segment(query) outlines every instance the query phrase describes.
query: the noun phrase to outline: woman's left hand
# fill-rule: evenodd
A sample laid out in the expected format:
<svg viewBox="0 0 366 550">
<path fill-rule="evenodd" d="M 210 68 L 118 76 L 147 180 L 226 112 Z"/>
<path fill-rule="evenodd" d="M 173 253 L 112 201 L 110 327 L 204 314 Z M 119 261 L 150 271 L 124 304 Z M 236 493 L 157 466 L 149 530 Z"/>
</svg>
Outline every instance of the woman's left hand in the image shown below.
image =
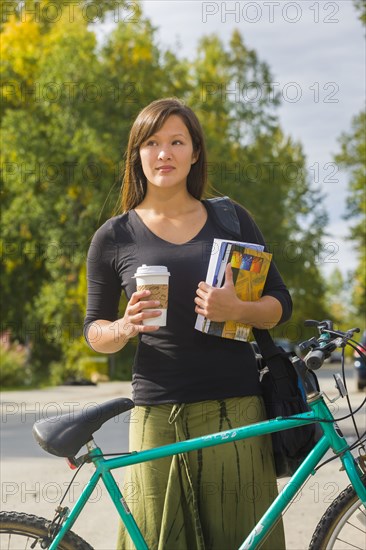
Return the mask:
<svg viewBox="0 0 366 550">
<path fill-rule="evenodd" d="M 238 297 L 237 297 L 234 285 L 231 264 L 229 263 L 226 268 L 225 273 L 225 284 L 220 288 L 216 288 L 211 286 L 204 282 L 200 282 L 196 292 L 197 296 L 194 301 L 196 302 L 195 312 L 202 315 L 212 321 L 219 322 L 223 322 L 229 320 L 235 321 L 238 314 L 238 306 L 242 303 Z"/>
</svg>

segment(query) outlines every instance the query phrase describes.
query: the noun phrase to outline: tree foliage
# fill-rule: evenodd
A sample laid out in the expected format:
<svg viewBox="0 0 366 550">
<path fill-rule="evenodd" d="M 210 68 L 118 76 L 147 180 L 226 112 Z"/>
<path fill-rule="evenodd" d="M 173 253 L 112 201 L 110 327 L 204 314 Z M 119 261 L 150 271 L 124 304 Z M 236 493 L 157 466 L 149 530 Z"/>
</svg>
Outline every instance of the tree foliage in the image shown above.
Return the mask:
<svg viewBox="0 0 366 550">
<path fill-rule="evenodd" d="M 22 17 L 22 2 L 7 3 L 15 7 L 2 26 L 2 97 L 1 123 L 4 139 L 2 171 L 3 214 L 2 255 L 3 298 L 6 305 L 2 325 L 18 340 L 29 344 L 32 350 L 32 363 L 38 376 L 47 375 L 51 360 L 71 362 L 84 351 L 80 345 L 82 320 L 85 313 L 85 257 L 91 237 L 99 225 L 110 216 L 118 199 L 121 169 L 130 126 L 138 111 L 149 102 L 160 97 L 179 96 L 195 109 L 203 125 L 208 143 L 210 192 L 228 194 L 251 211 L 262 230 L 296 302 L 293 323 L 300 327 L 304 318 L 325 315 L 323 303 L 324 285 L 316 261 L 326 220 L 318 193 L 311 187 L 301 146 L 283 132 L 276 113 L 280 98 L 269 88 L 273 79 L 268 66 L 244 42 L 239 32 L 235 31 L 226 47 L 215 34 L 203 37 L 192 60 L 180 59 L 176 52 L 159 46 L 151 23 L 139 9 L 132 23 L 122 18 L 102 41 L 97 38 L 97 23 L 91 24 L 83 9 L 89 2 L 74 4 L 72 22 L 64 1 L 51 3 L 61 8 L 60 16 L 52 23 L 40 4 L 38 15 Z M 100 20 L 109 20 L 115 3 L 100 2 Z M 300 338 L 299 330 L 294 330 L 294 339 Z"/>
<path fill-rule="evenodd" d="M 203 121 L 208 144 L 209 174 L 212 189 L 229 195 L 247 208 L 254 216 L 274 254 L 275 260 L 291 290 L 295 306 L 289 334 L 301 337 L 303 319 L 312 315 L 320 317 L 326 314 L 323 299 L 325 287 L 317 263 L 321 247 L 321 239 L 327 219 L 322 206 L 319 191 L 311 187 L 301 146 L 283 133 L 276 112 L 280 99 L 268 84 L 274 80 L 267 64 L 258 59 L 256 52 L 247 48 L 240 34 L 235 30 L 227 49 L 216 35 L 204 37 L 199 44 L 197 56 L 193 63 L 193 76 L 200 94 L 196 91 L 190 103 Z M 281 332 L 289 327 L 278 327 Z"/>
<path fill-rule="evenodd" d="M 352 242 L 358 256 L 358 262 L 355 270 L 348 273 L 349 280 L 345 284 L 348 294 L 352 294 L 352 300 L 347 300 L 350 305 L 349 312 L 352 316 L 354 325 L 354 318 L 358 316 L 360 325 L 365 326 L 366 296 L 365 288 L 366 272 L 366 190 L 365 186 L 366 176 L 366 111 L 363 110 L 351 120 L 351 129 L 347 132 L 343 132 L 338 139 L 340 148 L 339 152 L 335 156 L 335 160 L 343 170 L 347 172 L 349 177 L 347 195 L 347 201 L 345 219 L 350 221 L 348 238 Z M 366 4 L 364 0 L 352 0 L 362 24 L 366 25 Z M 339 280 L 339 274 L 333 272 L 333 281 Z M 330 285 L 328 293 L 336 289 Z"/>
<path fill-rule="evenodd" d="M 359 15 L 359 19 L 360 19 L 363 25 L 366 25 L 366 4 L 365 0 L 353 0 L 353 2 L 357 11 Z"/>
<path fill-rule="evenodd" d="M 366 191 L 365 187 L 366 175 L 366 111 L 363 111 L 353 118 L 350 132 L 342 134 L 339 139 L 340 147 L 340 151 L 335 158 L 339 165 L 349 173 L 349 177 L 346 218 L 351 221 L 349 238 L 354 242 L 358 256 L 358 264 L 354 274 L 353 301 L 359 313 L 364 315 L 366 304 L 365 282 L 366 276 Z"/>
</svg>

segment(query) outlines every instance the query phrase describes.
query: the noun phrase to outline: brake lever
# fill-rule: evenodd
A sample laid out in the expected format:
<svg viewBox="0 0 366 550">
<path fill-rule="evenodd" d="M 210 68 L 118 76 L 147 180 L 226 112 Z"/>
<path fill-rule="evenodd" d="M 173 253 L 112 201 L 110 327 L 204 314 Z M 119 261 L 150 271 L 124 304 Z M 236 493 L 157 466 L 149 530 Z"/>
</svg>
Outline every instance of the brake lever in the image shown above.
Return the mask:
<svg viewBox="0 0 366 550">
<path fill-rule="evenodd" d="M 309 320 L 305 320 L 304 323 L 305 326 L 310 326 L 308 327 L 314 326 L 319 327 L 317 326 L 321 323 L 320 322 L 316 320 L 308 319 Z"/>
<path fill-rule="evenodd" d="M 308 348 L 314 348 L 318 347 L 318 342 L 316 338 L 314 337 L 311 338 L 299 344 L 299 347 L 302 352 L 303 351 Z"/>
<path fill-rule="evenodd" d="M 333 321 L 329 320 L 318 321 L 316 320 L 309 319 L 304 321 L 304 325 L 307 326 L 311 327 L 312 326 L 316 326 L 319 330 L 323 329 L 327 330 L 333 330 Z"/>
</svg>

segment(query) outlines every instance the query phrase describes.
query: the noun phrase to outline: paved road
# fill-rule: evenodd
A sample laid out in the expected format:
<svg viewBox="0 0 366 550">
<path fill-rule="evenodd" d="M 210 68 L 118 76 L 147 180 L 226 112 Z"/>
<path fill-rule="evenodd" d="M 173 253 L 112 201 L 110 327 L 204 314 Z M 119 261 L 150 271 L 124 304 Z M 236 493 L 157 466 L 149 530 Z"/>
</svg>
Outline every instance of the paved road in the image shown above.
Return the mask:
<svg viewBox="0 0 366 550">
<path fill-rule="evenodd" d="M 35 443 L 31 434 L 32 423 L 38 418 L 57 415 L 64 411 L 76 410 L 120 396 L 130 397 L 130 383 L 117 382 L 101 384 L 97 387 L 59 387 L 37 391 L 1 393 L 1 508 L 5 510 L 16 510 L 50 517 L 73 474 L 64 461 L 46 454 Z M 298 495 L 284 517 L 288 550 L 305 550 L 318 519 L 338 492 L 348 484 L 345 474 L 339 471 L 339 463 L 333 462 L 321 469 L 316 476 L 311 478 Z M 91 500 L 75 525 L 75 531 L 93 545 L 96 550 L 112 550 L 115 546 L 117 527 L 113 508 L 104 489 L 98 487 Z M 96 435 L 96 441 L 108 452 L 125 451 L 128 445 L 128 414 L 108 421 Z M 77 477 L 72 490 L 65 504 L 69 505 L 74 502 L 93 470 L 92 465 L 85 465 Z M 331 376 L 332 371 L 339 371 L 339 364 L 325 366 L 319 375 L 321 386 L 331 397 L 335 396 L 334 383 Z M 351 372 L 349 387 L 351 401 L 355 409 L 366 395 L 356 392 Z M 346 400 L 342 399 L 331 405 L 336 418 L 346 414 Z M 353 434 L 352 423 L 348 420 L 340 424 L 347 438 Z M 365 431 L 366 415 L 364 409 L 358 415 L 361 426 Z M 116 479 L 123 486 L 123 478 L 116 475 Z M 283 486 L 287 480 L 280 480 L 279 485 Z"/>
<path fill-rule="evenodd" d="M 120 396 L 131 397 L 130 383 L 117 382 L 104 384 L 99 386 L 72 387 L 68 386 L 47 389 L 34 392 L 1 392 L 1 439 L 3 443 L 0 450 L 0 457 L 1 461 L 12 459 L 19 457 L 45 460 L 49 457 L 36 443 L 32 435 L 32 427 L 34 422 L 40 418 L 58 416 L 64 412 L 70 412 L 78 410 L 85 410 L 105 401 Z M 126 451 L 128 447 L 128 414 L 123 414 L 107 422 L 96 436 L 97 442 L 108 452 Z"/>
</svg>

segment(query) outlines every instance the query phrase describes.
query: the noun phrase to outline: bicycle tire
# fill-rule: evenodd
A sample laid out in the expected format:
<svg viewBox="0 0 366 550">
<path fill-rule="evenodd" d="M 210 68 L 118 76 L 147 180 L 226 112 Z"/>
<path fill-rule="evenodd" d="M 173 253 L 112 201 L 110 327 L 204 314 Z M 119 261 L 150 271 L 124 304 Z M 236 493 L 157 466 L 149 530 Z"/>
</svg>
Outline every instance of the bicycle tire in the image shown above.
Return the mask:
<svg viewBox="0 0 366 550">
<path fill-rule="evenodd" d="M 35 542 L 34 549 L 49 548 L 49 543 L 47 543 L 48 535 L 48 531 L 47 527 L 51 521 L 44 518 L 24 513 L 12 512 L 6 512 L 0 512 L 0 546 L 1 550 L 21 550 L 30 548 L 32 543 Z M 71 531 L 69 531 L 62 540 L 58 546 L 58 550 L 93 550 L 93 548 L 83 539 Z M 24 545 L 20 546 L 23 538 Z M 44 545 L 42 547 L 42 541 L 44 541 Z"/>
<path fill-rule="evenodd" d="M 365 550 L 366 538 L 366 510 L 352 486 L 350 485 L 343 490 L 327 509 L 318 524 L 315 530 L 310 543 L 309 550 L 344 550 L 349 548 Z M 366 476 L 362 476 L 363 483 L 366 487 Z"/>
</svg>

